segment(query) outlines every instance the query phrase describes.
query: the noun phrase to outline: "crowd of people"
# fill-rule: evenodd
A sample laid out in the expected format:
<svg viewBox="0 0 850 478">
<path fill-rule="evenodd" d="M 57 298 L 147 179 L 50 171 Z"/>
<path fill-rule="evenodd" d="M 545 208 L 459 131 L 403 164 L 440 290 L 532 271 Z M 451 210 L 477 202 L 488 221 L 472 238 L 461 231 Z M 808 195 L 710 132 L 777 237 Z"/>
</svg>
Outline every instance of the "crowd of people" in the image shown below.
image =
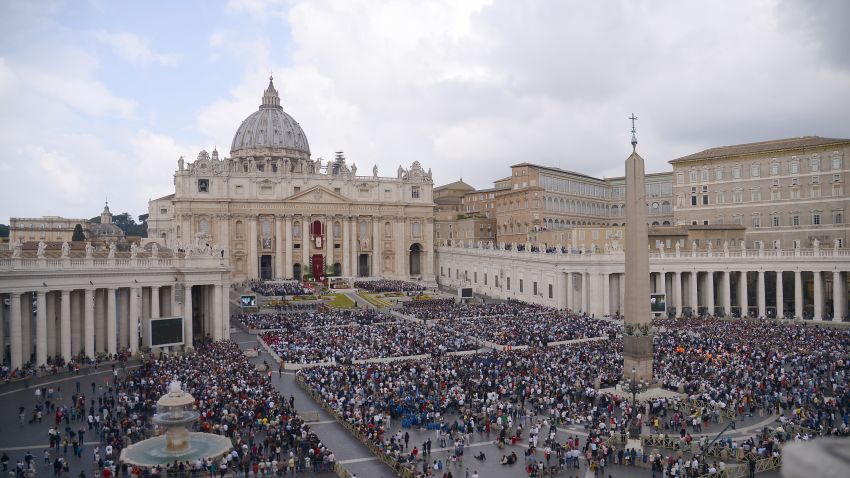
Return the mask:
<svg viewBox="0 0 850 478">
<path fill-rule="evenodd" d="M 375 293 L 398 292 L 417 292 L 427 290 L 424 286 L 420 284 L 408 281 L 388 279 L 376 279 L 378 280 L 359 281 L 355 281 L 354 287 Z"/>
<path fill-rule="evenodd" d="M 420 355 L 440 355 L 449 352 L 475 350 L 478 346 L 476 341 L 472 338 L 440 325 L 428 326 L 402 321 L 381 323 L 374 325 L 362 325 L 311 327 L 268 332 L 261 335 L 261 339 L 285 362 L 301 364 L 320 363 L 333 363 L 350 364 L 355 360 L 374 359 Z"/>
<path fill-rule="evenodd" d="M 138 368 L 123 371 L 116 369 L 102 384 L 93 382 L 90 390 L 77 382 L 73 390 L 47 388 L 37 389 L 32 421 L 24 423 L 29 411 L 21 406 L 22 426 L 36 426 L 43 421 L 51 423 L 48 433 L 50 448 L 44 451 L 45 458 L 53 462 L 54 476 L 68 477 L 72 467 L 82 466 L 83 455 L 94 457 L 96 476 L 142 476 L 142 471 L 117 461 L 123 447 L 153 435 L 150 418 L 155 413 L 157 400 L 167 392 L 171 380 L 182 382 L 182 388 L 193 395 L 200 417 L 194 429 L 226 436 L 232 441 L 233 449 L 227 455 L 209 460 L 174 464 L 170 472 L 195 472 L 199 475 L 214 476 L 227 470 L 257 474 L 258 469 L 285 474 L 290 471 L 325 471 L 334 468 L 335 456 L 318 438 L 296 412 L 293 398 L 285 399 L 247 359 L 236 343 L 229 341 L 197 344 L 197 352 L 192 354 L 151 357 Z M 88 441 L 97 441 L 98 445 L 84 445 Z"/>
<path fill-rule="evenodd" d="M 408 301 L 402 304 L 402 312 L 415 318 L 425 320 L 448 319 L 470 317 L 497 316 L 505 315 L 512 316 L 519 316 L 527 312 L 551 310 L 541 306 L 519 301 L 495 302 L 485 303 L 459 302 L 454 299 L 444 298 L 429 299 Z"/>
<path fill-rule="evenodd" d="M 287 296 L 310 295 L 315 293 L 314 288 L 297 281 L 277 282 L 256 281 L 249 283 L 250 289 L 254 292 L 266 296 Z"/>
<path fill-rule="evenodd" d="M 237 314 L 232 316 L 232 320 L 236 320 L 248 328 L 253 330 L 284 329 L 292 334 L 313 327 L 332 327 L 352 325 L 370 325 L 398 320 L 396 317 L 370 309 L 332 309 L 328 308 L 324 310 L 298 313 L 269 313 Z"/>
<path fill-rule="evenodd" d="M 527 308 L 518 314 L 492 315 L 439 320 L 437 323 L 459 331 L 468 331 L 480 340 L 507 346 L 547 346 L 549 343 L 580 339 L 612 336 L 617 334 L 622 326 L 620 322 L 609 320 L 603 320 L 567 312 L 541 308 L 537 309 Z"/>
</svg>

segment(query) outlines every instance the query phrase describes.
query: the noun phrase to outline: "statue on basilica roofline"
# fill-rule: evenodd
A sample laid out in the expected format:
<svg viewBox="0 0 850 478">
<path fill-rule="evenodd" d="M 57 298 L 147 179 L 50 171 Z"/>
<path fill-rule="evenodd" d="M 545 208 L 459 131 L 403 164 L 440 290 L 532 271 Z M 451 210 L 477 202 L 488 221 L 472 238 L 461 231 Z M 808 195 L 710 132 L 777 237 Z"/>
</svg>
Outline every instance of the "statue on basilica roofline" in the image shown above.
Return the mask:
<svg viewBox="0 0 850 478">
<path fill-rule="evenodd" d="M 110 259 L 114 259 L 115 257 L 116 249 L 116 245 L 114 241 L 109 243 L 108 250 L 108 258 Z"/>
<path fill-rule="evenodd" d="M 158 257 L 159 247 L 157 243 L 155 241 L 153 244 L 152 242 L 151 252 L 151 256 L 152 258 L 156 258 Z"/>
<path fill-rule="evenodd" d="M 356 176 L 357 169 L 356 164 L 357 163 L 352 163 L 351 170 L 351 172 L 352 176 Z"/>
<path fill-rule="evenodd" d="M 15 258 L 20 258 L 22 255 L 22 246 L 23 246 L 22 242 L 20 238 L 17 238 L 17 239 L 14 244 L 13 252 L 12 257 Z"/>
<path fill-rule="evenodd" d="M 85 255 L 86 259 L 91 259 L 93 254 L 94 248 L 91 243 L 87 241 L 85 245 Z"/>
<path fill-rule="evenodd" d="M 131 259 L 135 259 L 137 258 L 138 250 L 138 245 L 134 242 L 132 242 L 130 247 Z"/>
<path fill-rule="evenodd" d="M 38 244 L 37 256 L 39 259 L 44 258 L 45 254 L 46 247 L 46 243 L 44 241 L 40 241 Z"/>
<path fill-rule="evenodd" d="M 378 176 L 378 168 L 376 164 L 373 167 L 372 171 L 373 175 L 373 178 L 377 178 Z"/>
<path fill-rule="evenodd" d="M 65 259 L 69 257 L 70 250 L 70 246 L 68 242 L 66 241 L 62 243 L 61 250 L 61 258 Z"/>
</svg>

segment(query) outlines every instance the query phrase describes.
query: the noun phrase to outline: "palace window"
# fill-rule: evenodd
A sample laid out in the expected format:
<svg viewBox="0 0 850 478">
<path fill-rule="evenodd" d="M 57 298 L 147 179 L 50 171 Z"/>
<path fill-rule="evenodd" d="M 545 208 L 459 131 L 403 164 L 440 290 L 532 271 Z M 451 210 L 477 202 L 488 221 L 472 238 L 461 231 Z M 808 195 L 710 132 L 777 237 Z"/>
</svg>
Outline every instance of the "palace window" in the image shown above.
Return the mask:
<svg viewBox="0 0 850 478">
<path fill-rule="evenodd" d="M 780 164 L 777 162 L 775 162 L 770 165 L 770 174 L 773 175 L 777 175 L 779 174 Z"/>
<path fill-rule="evenodd" d="M 751 177 L 760 177 L 760 165 L 758 164 L 755 164 L 751 165 L 751 171 L 750 173 Z"/>
<path fill-rule="evenodd" d="M 420 198 L 420 187 L 418 186 L 412 186 L 411 189 L 411 198 L 416 199 Z"/>
<path fill-rule="evenodd" d="M 739 179 L 741 176 L 741 170 L 740 166 L 734 166 L 732 170 L 732 175 L 733 179 Z"/>
<path fill-rule="evenodd" d="M 833 184 L 832 187 L 832 196 L 834 197 L 841 196 L 842 194 L 842 185 L 840 184 Z"/>
<path fill-rule="evenodd" d="M 833 170 L 837 170 L 841 169 L 842 163 L 841 157 L 838 154 L 834 154 L 831 160 L 831 165 Z"/>
<path fill-rule="evenodd" d="M 773 201 L 780 200 L 781 198 L 781 190 L 777 188 L 775 188 L 771 190 L 771 200 Z"/>
<path fill-rule="evenodd" d="M 751 190 L 751 201 L 760 201 L 760 189 L 756 188 Z"/>
<path fill-rule="evenodd" d="M 793 216 L 792 214 L 791 220 L 792 226 L 799 226 L 800 224 L 800 218 L 798 214 L 794 214 Z"/>
<path fill-rule="evenodd" d="M 834 211 L 833 214 L 833 224 L 843 224 L 843 213 L 840 211 Z"/>
<path fill-rule="evenodd" d="M 772 226 L 775 227 L 779 227 L 780 225 L 780 217 L 777 215 L 772 215 L 771 220 Z"/>
<path fill-rule="evenodd" d="M 810 194 L 811 198 L 820 198 L 821 194 L 820 186 L 811 186 L 811 190 Z"/>
<path fill-rule="evenodd" d="M 790 172 L 793 174 L 798 174 L 799 172 L 799 161 L 794 160 L 790 164 Z"/>
<path fill-rule="evenodd" d="M 752 227 L 755 228 L 759 228 L 760 226 L 760 216 L 756 215 L 752 216 Z"/>
<path fill-rule="evenodd" d="M 813 172 L 819 171 L 819 166 L 820 162 L 818 157 L 819 156 L 815 155 L 810 159 L 810 170 Z"/>
<path fill-rule="evenodd" d="M 720 167 L 719 167 L 715 169 L 715 180 L 719 181 L 723 179 L 723 169 Z"/>
<path fill-rule="evenodd" d="M 799 199 L 800 196 L 798 187 L 792 187 L 790 191 L 790 199 Z"/>
<path fill-rule="evenodd" d="M 816 212 L 812 214 L 812 225 L 820 225 L 821 223 L 820 213 Z"/>
<path fill-rule="evenodd" d="M 198 182 L 198 192 L 206 193 L 209 192 L 209 180 L 207 179 L 199 179 Z"/>
<path fill-rule="evenodd" d="M 697 171 L 693 171 L 693 170 L 689 172 L 689 178 L 691 183 L 693 183 L 697 182 Z"/>
</svg>

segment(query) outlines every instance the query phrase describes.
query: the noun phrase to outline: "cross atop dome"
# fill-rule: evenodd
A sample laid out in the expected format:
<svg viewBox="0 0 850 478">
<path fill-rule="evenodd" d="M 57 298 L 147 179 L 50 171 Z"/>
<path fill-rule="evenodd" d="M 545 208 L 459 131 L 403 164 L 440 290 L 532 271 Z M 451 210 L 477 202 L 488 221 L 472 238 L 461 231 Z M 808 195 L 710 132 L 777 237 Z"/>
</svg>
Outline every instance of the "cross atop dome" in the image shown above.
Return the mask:
<svg viewBox="0 0 850 478">
<path fill-rule="evenodd" d="M 266 107 L 280 108 L 280 99 L 277 91 L 274 86 L 273 81 L 273 76 L 270 75 L 269 80 L 269 84 L 267 88 L 264 93 L 261 108 Z"/>
</svg>

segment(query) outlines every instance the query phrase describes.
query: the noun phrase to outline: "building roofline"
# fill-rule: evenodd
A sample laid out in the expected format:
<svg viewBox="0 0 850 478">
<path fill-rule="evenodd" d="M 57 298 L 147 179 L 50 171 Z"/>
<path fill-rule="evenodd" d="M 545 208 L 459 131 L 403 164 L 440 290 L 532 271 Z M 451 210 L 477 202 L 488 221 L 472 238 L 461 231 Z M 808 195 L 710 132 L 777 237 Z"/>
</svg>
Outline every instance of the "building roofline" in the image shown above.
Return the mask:
<svg viewBox="0 0 850 478">
<path fill-rule="evenodd" d="M 723 159 L 746 156 L 751 156 L 760 154 L 799 150 L 813 148 L 820 148 L 835 145 L 850 145 L 850 139 L 834 138 L 824 138 L 817 136 L 803 136 L 782 139 L 715 147 L 668 161 L 669 164 L 674 164 L 713 159 Z"/>
</svg>

